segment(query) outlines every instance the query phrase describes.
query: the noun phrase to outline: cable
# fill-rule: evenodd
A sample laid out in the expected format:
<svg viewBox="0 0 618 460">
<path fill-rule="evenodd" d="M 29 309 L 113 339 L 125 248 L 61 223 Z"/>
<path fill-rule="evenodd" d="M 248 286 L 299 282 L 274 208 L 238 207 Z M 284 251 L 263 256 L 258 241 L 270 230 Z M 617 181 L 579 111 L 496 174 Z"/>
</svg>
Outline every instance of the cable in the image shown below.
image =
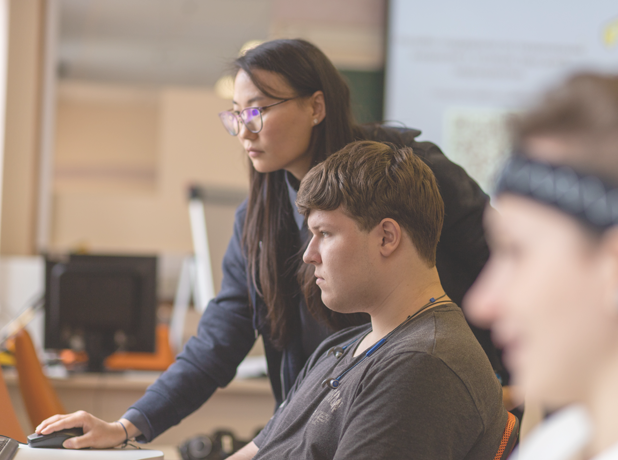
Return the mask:
<svg viewBox="0 0 618 460">
<path fill-rule="evenodd" d="M 15 334 L 29 324 L 34 317 L 36 313 L 44 304 L 44 294 L 39 293 L 37 296 L 33 296 L 34 300 L 27 303 L 21 308 L 16 316 L 0 330 L 0 346 L 3 346 L 7 339 Z"/>
</svg>

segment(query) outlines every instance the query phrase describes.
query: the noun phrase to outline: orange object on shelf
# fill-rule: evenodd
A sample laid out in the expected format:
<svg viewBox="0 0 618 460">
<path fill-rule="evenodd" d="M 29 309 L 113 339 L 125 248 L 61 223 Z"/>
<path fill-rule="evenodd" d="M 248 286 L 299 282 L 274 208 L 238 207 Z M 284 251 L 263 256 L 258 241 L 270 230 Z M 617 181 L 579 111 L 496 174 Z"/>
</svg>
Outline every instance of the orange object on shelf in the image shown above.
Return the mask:
<svg viewBox="0 0 618 460">
<path fill-rule="evenodd" d="M 106 368 L 113 370 L 145 370 L 164 371 L 176 360 L 169 344 L 169 327 L 165 324 L 159 324 L 156 329 L 156 336 L 155 353 L 127 352 L 118 352 L 111 355 L 104 362 Z"/>
<path fill-rule="evenodd" d="M 15 345 L 15 359 L 21 393 L 31 422 L 34 428 L 47 418 L 53 415 L 66 413 L 64 408 L 56 392 L 47 378 L 44 373 L 32 341 L 27 331 L 24 328 L 14 335 Z"/>
<path fill-rule="evenodd" d="M 72 350 L 68 349 L 63 349 L 59 354 L 60 361 L 62 362 L 65 367 L 70 368 L 78 364 L 82 364 L 88 362 L 88 356 L 85 352 L 81 351 L 82 352 L 76 352 Z"/>
</svg>

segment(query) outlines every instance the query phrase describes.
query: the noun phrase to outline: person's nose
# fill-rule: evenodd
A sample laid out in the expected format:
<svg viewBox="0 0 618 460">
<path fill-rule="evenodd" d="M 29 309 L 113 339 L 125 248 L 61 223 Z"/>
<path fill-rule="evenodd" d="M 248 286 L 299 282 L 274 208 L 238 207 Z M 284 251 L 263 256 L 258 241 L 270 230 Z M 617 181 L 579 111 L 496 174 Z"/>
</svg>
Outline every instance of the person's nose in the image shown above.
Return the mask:
<svg viewBox="0 0 618 460">
<path fill-rule="evenodd" d="M 487 329 L 491 327 L 499 319 L 501 308 L 501 304 L 504 294 L 504 287 L 500 281 L 501 275 L 498 270 L 490 260 L 464 298 L 463 303 L 464 312 L 467 319 L 477 326 Z"/>
<path fill-rule="evenodd" d="M 258 133 L 254 133 L 249 130 L 243 122 L 239 122 L 239 132 L 237 137 L 238 137 L 241 142 L 241 143 L 245 140 L 254 140 L 258 137 Z"/>
<path fill-rule="evenodd" d="M 315 265 L 321 263 L 321 258 L 317 246 L 317 242 L 315 237 L 312 238 L 303 255 L 303 261 L 308 264 L 312 264 Z"/>
</svg>

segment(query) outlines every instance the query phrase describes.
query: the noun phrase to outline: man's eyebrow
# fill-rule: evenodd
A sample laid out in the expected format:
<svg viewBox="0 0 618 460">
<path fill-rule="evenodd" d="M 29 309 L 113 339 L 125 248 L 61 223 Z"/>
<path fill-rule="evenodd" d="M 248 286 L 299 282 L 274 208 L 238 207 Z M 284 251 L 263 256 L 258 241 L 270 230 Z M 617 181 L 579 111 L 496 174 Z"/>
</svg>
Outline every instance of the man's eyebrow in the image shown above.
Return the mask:
<svg viewBox="0 0 618 460">
<path fill-rule="evenodd" d="M 328 227 L 328 223 L 322 221 L 318 221 L 316 224 L 308 226 L 311 231 L 316 231 Z"/>
</svg>

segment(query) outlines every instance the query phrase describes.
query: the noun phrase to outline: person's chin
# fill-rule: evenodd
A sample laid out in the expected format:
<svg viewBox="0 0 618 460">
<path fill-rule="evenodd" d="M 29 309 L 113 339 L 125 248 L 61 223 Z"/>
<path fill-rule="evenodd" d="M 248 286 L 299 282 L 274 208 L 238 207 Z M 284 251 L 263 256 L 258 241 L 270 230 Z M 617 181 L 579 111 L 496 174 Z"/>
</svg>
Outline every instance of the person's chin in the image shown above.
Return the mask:
<svg viewBox="0 0 618 460">
<path fill-rule="evenodd" d="M 322 301 L 326 307 L 333 311 L 338 313 L 345 314 L 359 313 L 359 310 L 352 305 L 348 302 L 341 302 L 332 296 L 325 295 L 322 291 Z"/>
<path fill-rule="evenodd" d="M 251 158 L 252 165 L 257 172 L 265 174 L 277 171 L 282 169 L 281 165 L 274 165 L 270 162 L 260 158 Z"/>
<path fill-rule="evenodd" d="M 322 301 L 326 307 L 335 312 L 337 312 L 341 313 L 340 308 L 340 306 L 335 298 L 327 293 L 326 294 L 322 288 L 322 292 L 321 297 Z"/>
<path fill-rule="evenodd" d="M 544 406 L 549 410 L 555 410 L 582 399 L 582 388 L 586 387 L 587 378 L 577 371 L 577 367 L 566 361 L 547 356 L 541 358 L 537 356 L 534 361 L 530 360 L 512 375 L 515 384 L 519 383 L 527 398 Z"/>
<path fill-rule="evenodd" d="M 519 355 L 520 351 L 516 345 L 511 344 L 503 347 L 503 352 L 502 359 L 504 363 L 508 369 L 511 373 L 515 373 L 520 372 L 521 368 L 521 359 Z"/>
</svg>

